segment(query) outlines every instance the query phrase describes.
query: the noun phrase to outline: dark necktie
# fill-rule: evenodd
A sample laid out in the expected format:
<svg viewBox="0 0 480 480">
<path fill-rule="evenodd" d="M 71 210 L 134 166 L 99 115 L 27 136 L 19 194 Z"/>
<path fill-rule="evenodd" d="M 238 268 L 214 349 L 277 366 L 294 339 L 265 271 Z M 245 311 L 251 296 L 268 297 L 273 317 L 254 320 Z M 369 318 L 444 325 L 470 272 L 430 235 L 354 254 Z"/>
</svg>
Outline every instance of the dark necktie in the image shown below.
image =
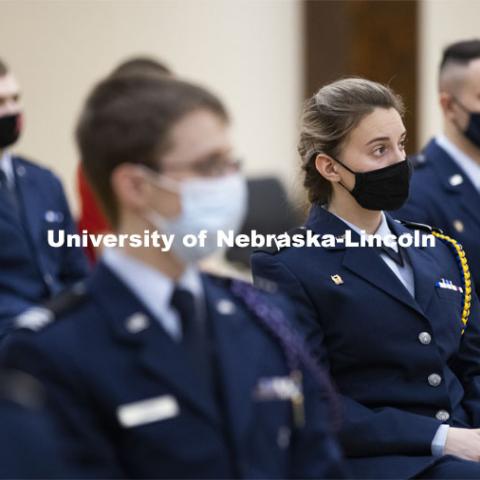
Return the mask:
<svg viewBox="0 0 480 480">
<path fill-rule="evenodd" d="M 180 318 L 182 327 L 182 344 L 191 362 L 193 369 L 198 375 L 200 380 L 205 386 L 207 390 L 211 392 L 212 382 L 212 375 L 210 359 L 210 354 L 206 329 L 203 319 L 199 318 L 198 312 L 195 305 L 195 298 L 191 292 L 177 286 L 174 290 L 171 299 L 171 305 L 177 312 Z"/>
<path fill-rule="evenodd" d="M 14 187 L 9 186 L 8 181 L 6 174 L 3 169 L 0 168 L 0 194 L 1 198 L 0 201 L 4 202 L 11 208 L 14 213 L 18 216 L 19 208 L 18 199 Z"/>
<path fill-rule="evenodd" d="M 404 262 L 402 248 L 398 246 L 398 252 L 393 249 L 392 247 L 387 247 L 389 246 L 381 245 L 383 246 L 379 247 L 380 252 L 385 254 L 400 266 L 402 267 L 404 266 Z"/>
</svg>

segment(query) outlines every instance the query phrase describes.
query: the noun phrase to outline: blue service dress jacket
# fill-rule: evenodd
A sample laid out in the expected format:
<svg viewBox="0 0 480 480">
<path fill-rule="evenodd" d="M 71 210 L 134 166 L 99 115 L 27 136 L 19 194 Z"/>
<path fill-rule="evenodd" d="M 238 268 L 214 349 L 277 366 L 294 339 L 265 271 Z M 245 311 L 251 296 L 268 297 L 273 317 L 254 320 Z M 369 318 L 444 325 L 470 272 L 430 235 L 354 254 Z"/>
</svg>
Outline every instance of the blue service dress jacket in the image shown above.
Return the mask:
<svg viewBox="0 0 480 480">
<path fill-rule="evenodd" d="M 413 269 L 416 293 L 414 298 L 373 248 L 347 248 L 338 242 L 333 248 L 291 247 L 277 251 L 260 251 L 253 254 L 252 265 L 255 281 L 273 280 L 292 298 L 302 320 L 299 326 L 319 362 L 328 364 L 331 376 L 342 397 L 344 419 L 339 438 L 354 476 L 361 478 L 411 478 L 435 462 L 431 452 L 432 440 L 440 425 L 446 423 L 455 426 L 480 427 L 480 315 L 478 301 L 475 295 L 469 321 L 462 336 L 462 292 L 440 287 L 443 278 L 457 287 L 462 286 L 462 276 L 455 257 L 449 246 L 438 239 L 435 248 L 405 248 Z M 330 234 L 341 237 L 349 227 L 337 217 L 318 205 L 313 205 L 305 227 L 317 234 Z M 390 228 L 396 235 L 412 231 L 394 221 L 387 215 Z M 358 240 L 358 235 L 354 232 L 351 239 Z"/>
<path fill-rule="evenodd" d="M 4 198 L 0 199 L 0 332 L 5 329 L 9 319 L 32 306 L 41 303 L 86 276 L 88 272 L 88 265 L 83 251 L 79 248 L 65 246 L 58 248 L 50 247 L 47 240 L 47 230 L 59 231 L 64 230 L 66 234 L 76 233 L 76 227 L 72 218 L 62 186 L 58 178 L 50 171 L 14 155 L 12 160 L 18 209 L 13 208 Z"/>
<path fill-rule="evenodd" d="M 431 140 L 422 152 L 412 158 L 412 162 L 415 167 L 411 182 L 409 199 L 402 209 L 392 212 L 394 218 L 428 224 L 440 229 L 446 234 L 456 239 L 460 242 L 467 253 L 478 295 L 480 291 L 480 195 L 468 177 L 446 151 L 437 144 L 435 140 Z"/>
<path fill-rule="evenodd" d="M 61 479 L 68 475 L 82 477 L 82 472 L 70 469 L 63 459 L 62 448 L 57 434 L 43 404 L 44 394 L 41 384 L 33 378 L 20 372 L 0 369 L 0 420 L 2 427 L 0 431 L 0 479 L 36 479 L 40 478 Z"/>
<path fill-rule="evenodd" d="M 71 448 L 71 461 L 95 478 L 335 478 L 343 476 L 341 453 L 330 428 L 330 401 L 325 399 L 326 389 L 305 371 L 303 385 L 305 423 L 294 423 L 292 404 L 292 384 L 284 350 L 240 298 L 232 293 L 230 281 L 204 275 L 202 279 L 210 324 L 217 377 L 215 398 L 201 387 L 180 345 L 170 337 L 155 318 L 117 276 L 102 261 L 74 302 L 61 300 L 56 319 L 35 333 L 20 329 L 6 340 L 3 364 L 31 374 L 43 382 L 48 392 L 52 413 Z M 285 312 L 290 307 L 276 295 L 263 294 L 256 302 L 257 308 L 268 310 L 272 301 Z M 29 321 L 27 311 L 21 324 L 35 328 L 42 324 L 33 312 Z M 250 285 L 249 290 L 257 296 L 256 290 Z"/>
</svg>

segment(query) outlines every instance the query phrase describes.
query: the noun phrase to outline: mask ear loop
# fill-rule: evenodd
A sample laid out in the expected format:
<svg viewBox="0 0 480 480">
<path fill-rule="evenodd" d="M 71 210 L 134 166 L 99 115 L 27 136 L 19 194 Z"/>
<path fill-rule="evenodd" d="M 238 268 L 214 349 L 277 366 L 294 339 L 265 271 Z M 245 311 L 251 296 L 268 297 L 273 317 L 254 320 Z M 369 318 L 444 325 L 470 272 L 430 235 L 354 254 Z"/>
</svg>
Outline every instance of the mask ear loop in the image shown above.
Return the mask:
<svg viewBox="0 0 480 480">
<path fill-rule="evenodd" d="M 456 96 L 452 95 L 452 98 L 456 104 L 460 106 L 466 113 L 470 113 L 470 112 L 463 104 L 463 103 L 458 100 Z"/>
<path fill-rule="evenodd" d="M 158 188 L 161 188 L 173 194 L 181 194 L 180 186 L 180 182 L 166 177 L 151 167 L 141 164 L 137 164 L 136 167 L 144 173 L 146 180 Z M 159 226 L 162 231 L 165 231 L 168 220 L 164 218 L 161 214 L 152 209 L 143 214 L 143 218 L 149 222 L 152 226 L 157 227 Z M 151 178 L 153 173 L 156 178 Z"/>
<path fill-rule="evenodd" d="M 338 163 L 348 171 L 352 173 L 355 177 L 355 181 L 356 183 L 356 178 L 357 172 L 356 172 L 351 169 L 346 165 L 342 162 L 336 158 L 332 156 L 330 156 L 331 159 Z M 342 181 L 337 182 L 349 193 L 352 194 L 353 189 L 351 192 L 342 182 Z"/>
<path fill-rule="evenodd" d="M 329 156 L 330 158 L 341 165 L 342 166 L 347 170 L 356 176 L 356 172 L 355 172 L 342 162 L 340 161 L 336 158 L 330 155 Z M 320 152 L 315 152 L 310 155 L 310 162 L 313 161 Z M 351 194 L 352 193 L 341 181 L 337 182 L 349 193 Z"/>
<path fill-rule="evenodd" d="M 456 97 L 457 96 L 452 95 L 452 98 L 455 103 L 466 113 L 469 115 L 470 118 L 471 113 L 463 104 L 463 103 L 459 101 Z M 465 135 L 465 134 L 464 130 L 461 129 L 456 120 L 452 120 L 453 123 L 459 132 L 463 135 Z"/>
<path fill-rule="evenodd" d="M 179 194 L 181 190 L 180 186 L 181 182 L 174 180 L 163 175 L 152 168 L 142 164 L 138 164 L 137 166 L 146 176 L 148 181 L 158 188 L 162 188 L 172 193 Z M 152 180 L 152 172 L 156 176 Z"/>
</svg>

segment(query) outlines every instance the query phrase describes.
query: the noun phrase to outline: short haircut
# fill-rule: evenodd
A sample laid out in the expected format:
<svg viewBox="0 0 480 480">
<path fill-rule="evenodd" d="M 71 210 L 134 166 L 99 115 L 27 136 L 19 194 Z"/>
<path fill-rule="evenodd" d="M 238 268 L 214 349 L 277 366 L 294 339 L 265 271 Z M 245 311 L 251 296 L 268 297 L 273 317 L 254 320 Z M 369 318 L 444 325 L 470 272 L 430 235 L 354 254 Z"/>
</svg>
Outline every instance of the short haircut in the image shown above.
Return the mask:
<svg viewBox="0 0 480 480">
<path fill-rule="evenodd" d="M 447 91 L 451 93 L 457 95 L 463 84 L 464 70 L 472 60 L 480 59 L 480 39 L 474 39 L 472 40 L 457 42 L 446 47 L 443 54 L 439 70 L 439 87 L 440 91 Z"/>
<path fill-rule="evenodd" d="M 145 56 L 136 56 L 138 57 L 133 57 L 117 65 L 110 75 L 115 76 L 119 75 L 142 74 L 161 74 L 169 76 L 173 75 L 172 71 L 163 63 L 153 58 Z"/>
<path fill-rule="evenodd" d="M 202 87 L 166 76 L 152 75 L 135 75 L 109 76 L 94 87 L 85 104 L 76 128 L 76 137 L 85 173 L 103 208 L 106 215 L 114 227 L 118 226 L 119 215 L 117 202 L 111 186 L 111 175 L 118 166 L 124 163 L 142 164 L 156 170 L 161 169 L 161 156 L 171 147 L 170 133 L 175 124 L 188 114 L 198 110 L 208 110 L 228 122 L 228 114 L 222 102 L 214 95 Z"/>
<path fill-rule="evenodd" d="M 3 76 L 9 73 L 9 68 L 7 64 L 0 58 L 0 76 Z"/>
<path fill-rule="evenodd" d="M 466 66 L 471 61 L 480 57 L 480 39 L 472 39 L 472 40 L 456 42 L 446 47 L 443 54 L 440 66 L 440 71 L 443 71 L 446 66 L 451 63 L 454 64 Z"/>
</svg>

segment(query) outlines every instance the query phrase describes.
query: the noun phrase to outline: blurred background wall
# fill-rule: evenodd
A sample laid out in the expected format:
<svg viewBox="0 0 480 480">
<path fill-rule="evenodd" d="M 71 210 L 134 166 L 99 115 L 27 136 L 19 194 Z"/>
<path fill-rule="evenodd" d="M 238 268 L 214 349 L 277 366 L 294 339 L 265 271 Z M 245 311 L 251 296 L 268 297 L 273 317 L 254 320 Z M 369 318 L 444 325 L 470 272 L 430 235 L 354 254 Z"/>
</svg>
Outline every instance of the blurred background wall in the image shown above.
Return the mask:
<svg viewBox="0 0 480 480">
<path fill-rule="evenodd" d="M 436 99 L 436 72 L 442 48 L 451 41 L 480 35 L 480 0 L 341 1 L 263 0 L 125 0 L 121 1 L 71 0 L 58 1 L 40 0 L 2 0 L 0 4 L 0 56 L 10 64 L 22 84 L 26 114 L 26 130 L 17 150 L 54 169 L 62 178 L 74 208 L 76 204 L 74 175 L 78 159 L 71 134 L 81 104 L 92 84 L 122 60 L 136 54 L 153 55 L 164 61 L 178 74 L 209 86 L 224 98 L 234 117 L 234 137 L 240 155 L 244 157 L 247 173 L 254 175 L 277 174 L 290 190 L 294 188 L 297 169 L 296 145 L 296 128 L 302 100 L 324 82 L 348 74 L 360 74 L 389 83 L 405 97 L 409 106 L 410 152 L 416 151 L 441 125 Z"/>
<path fill-rule="evenodd" d="M 75 173 L 77 158 L 72 136 L 75 120 L 81 104 L 93 83 L 126 57 L 138 54 L 153 55 L 166 62 L 170 68 L 179 74 L 207 85 L 224 98 L 234 118 L 234 138 L 249 173 L 258 174 L 275 173 L 288 183 L 294 170 L 296 127 L 301 101 L 303 78 L 302 53 L 302 4 L 294 0 L 146 0 L 100 1 L 82 0 L 46 1 L 5 1 L 0 1 L 0 55 L 14 70 L 23 88 L 26 117 L 26 130 L 16 149 L 54 169 L 63 179 L 70 198 L 75 207 Z"/>
</svg>

